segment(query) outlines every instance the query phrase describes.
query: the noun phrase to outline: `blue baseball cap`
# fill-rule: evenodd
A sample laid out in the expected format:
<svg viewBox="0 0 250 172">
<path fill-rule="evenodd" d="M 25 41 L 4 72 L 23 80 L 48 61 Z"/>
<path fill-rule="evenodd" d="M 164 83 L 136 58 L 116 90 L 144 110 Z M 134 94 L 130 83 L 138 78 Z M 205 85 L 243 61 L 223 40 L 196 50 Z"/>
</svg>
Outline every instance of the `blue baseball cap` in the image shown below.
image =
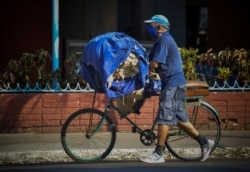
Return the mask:
<svg viewBox="0 0 250 172">
<path fill-rule="evenodd" d="M 168 20 L 165 16 L 161 15 L 154 15 L 150 20 L 146 20 L 143 22 L 147 23 L 151 23 L 155 22 L 160 24 L 166 27 L 167 28 L 169 28 L 170 24 Z"/>
</svg>

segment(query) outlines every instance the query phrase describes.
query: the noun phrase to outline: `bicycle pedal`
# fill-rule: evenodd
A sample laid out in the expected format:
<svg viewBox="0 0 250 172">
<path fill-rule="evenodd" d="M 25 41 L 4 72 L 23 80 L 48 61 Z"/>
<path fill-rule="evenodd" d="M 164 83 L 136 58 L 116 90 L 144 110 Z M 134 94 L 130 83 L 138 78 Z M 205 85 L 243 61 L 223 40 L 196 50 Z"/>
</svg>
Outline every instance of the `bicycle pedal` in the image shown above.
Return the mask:
<svg viewBox="0 0 250 172">
<path fill-rule="evenodd" d="M 215 144 L 215 146 L 221 148 L 221 149 L 225 149 L 227 148 L 219 144 Z"/>
<path fill-rule="evenodd" d="M 132 128 L 132 132 L 135 133 L 136 133 L 136 127 L 134 125 Z"/>
</svg>

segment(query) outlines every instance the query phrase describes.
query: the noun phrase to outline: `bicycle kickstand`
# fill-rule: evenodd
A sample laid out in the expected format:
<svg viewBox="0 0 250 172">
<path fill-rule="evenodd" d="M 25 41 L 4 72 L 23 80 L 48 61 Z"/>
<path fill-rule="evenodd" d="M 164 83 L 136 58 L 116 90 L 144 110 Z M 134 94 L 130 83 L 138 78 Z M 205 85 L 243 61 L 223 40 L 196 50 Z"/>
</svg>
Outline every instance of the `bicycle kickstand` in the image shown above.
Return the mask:
<svg viewBox="0 0 250 172">
<path fill-rule="evenodd" d="M 215 146 L 221 148 L 222 149 L 226 149 L 226 147 L 225 147 L 220 144 L 215 144 Z"/>
</svg>

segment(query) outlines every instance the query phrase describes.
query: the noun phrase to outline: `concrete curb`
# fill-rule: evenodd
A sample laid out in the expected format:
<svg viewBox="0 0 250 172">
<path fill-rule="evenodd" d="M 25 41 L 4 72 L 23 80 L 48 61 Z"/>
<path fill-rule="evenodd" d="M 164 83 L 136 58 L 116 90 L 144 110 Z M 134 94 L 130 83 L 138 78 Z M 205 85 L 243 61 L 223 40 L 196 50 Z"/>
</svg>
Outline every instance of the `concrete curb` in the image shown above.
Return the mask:
<svg viewBox="0 0 250 172">
<path fill-rule="evenodd" d="M 55 163 L 70 162 L 74 162 L 71 158 L 67 156 L 64 150 L 49 150 L 47 151 L 26 151 L 12 152 L 8 152 L 0 153 L 0 165 L 10 165 L 27 164 L 48 163 Z M 139 160 L 140 155 L 146 154 L 152 152 L 154 148 L 149 148 L 151 149 L 113 149 L 109 156 L 106 157 L 105 160 Z M 213 152 L 209 158 L 250 158 L 250 147 L 229 147 L 225 149 L 217 149 Z M 167 159 L 177 159 L 167 151 L 166 150 L 165 157 Z"/>
</svg>

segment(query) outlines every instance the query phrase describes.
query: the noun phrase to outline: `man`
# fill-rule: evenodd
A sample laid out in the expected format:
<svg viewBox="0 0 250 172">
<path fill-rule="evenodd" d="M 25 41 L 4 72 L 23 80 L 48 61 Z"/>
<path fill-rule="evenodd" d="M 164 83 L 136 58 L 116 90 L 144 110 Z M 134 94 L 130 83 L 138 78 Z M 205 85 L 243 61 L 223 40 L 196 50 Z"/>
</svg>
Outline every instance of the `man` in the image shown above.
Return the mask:
<svg viewBox="0 0 250 172">
<path fill-rule="evenodd" d="M 169 28 L 170 24 L 168 20 L 165 16 L 161 15 L 155 15 L 149 20 L 144 21 L 147 25 L 149 34 L 152 36 L 155 41 L 154 45 L 149 55 L 150 65 L 149 63 L 150 70 L 156 71 L 159 75 L 162 83 L 161 92 L 159 99 L 159 107 L 156 118 L 156 121 L 158 125 L 158 133 L 157 144 L 154 152 L 148 155 L 140 157 L 141 161 L 149 163 L 161 163 L 165 162 L 163 151 L 165 147 L 165 141 L 167 137 L 168 133 L 168 125 L 176 125 L 185 131 L 193 138 L 197 140 L 201 146 L 202 152 L 202 157 L 201 161 L 205 161 L 208 157 L 211 151 L 214 146 L 214 141 L 210 140 L 199 134 L 192 124 L 188 120 L 188 116 L 183 105 L 183 99 L 185 95 L 186 85 L 186 81 L 183 70 L 182 63 L 182 59 L 175 41 L 169 32 Z"/>
</svg>

